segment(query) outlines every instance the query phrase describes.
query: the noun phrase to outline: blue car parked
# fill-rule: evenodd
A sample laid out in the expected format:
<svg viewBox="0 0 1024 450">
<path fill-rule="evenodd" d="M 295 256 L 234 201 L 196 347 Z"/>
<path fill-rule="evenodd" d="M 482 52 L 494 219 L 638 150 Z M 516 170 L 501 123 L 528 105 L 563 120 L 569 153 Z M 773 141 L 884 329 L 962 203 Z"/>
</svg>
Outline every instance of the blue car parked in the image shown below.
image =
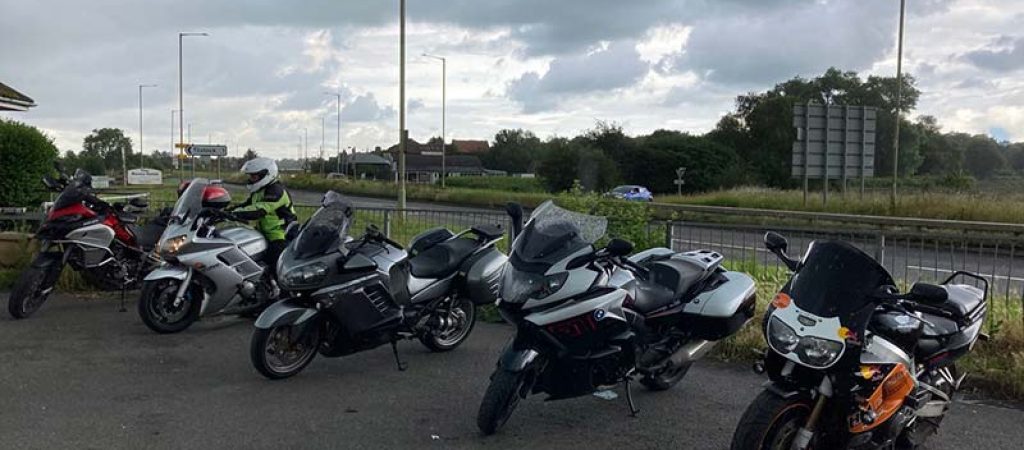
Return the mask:
<svg viewBox="0 0 1024 450">
<path fill-rule="evenodd" d="M 653 202 L 653 194 L 645 187 L 637 185 L 622 185 L 611 190 L 608 195 L 617 198 L 630 201 L 638 201 Z"/>
</svg>

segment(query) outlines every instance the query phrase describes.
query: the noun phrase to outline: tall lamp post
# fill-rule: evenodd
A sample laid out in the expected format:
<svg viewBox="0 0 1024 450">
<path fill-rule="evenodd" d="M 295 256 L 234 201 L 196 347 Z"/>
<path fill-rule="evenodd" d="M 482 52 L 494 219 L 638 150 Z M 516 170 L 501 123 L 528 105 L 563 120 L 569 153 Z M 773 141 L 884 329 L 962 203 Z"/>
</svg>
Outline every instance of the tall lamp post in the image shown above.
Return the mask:
<svg viewBox="0 0 1024 450">
<path fill-rule="evenodd" d="M 896 102 L 895 121 L 893 141 L 893 168 L 891 198 L 891 210 L 895 212 L 897 207 L 897 190 L 898 168 L 900 141 L 900 126 L 902 111 L 902 61 L 904 30 L 905 6 L 906 0 L 901 0 L 900 5 L 898 40 Z"/>
<path fill-rule="evenodd" d="M 336 140 L 337 164 L 337 173 L 341 173 L 341 147 L 340 143 L 341 139 L 341 94 L 337 93 L 325 92 L 326 95 L 336 96 L 337 119 Z"/>
<path fill-rule="evenodd" d="M 446 58 L 439 56 L 424 53 L 423 56 L 436 59 L 442 61 L 442 117 L 441 140 L 441 160 L 442 164 L 441 187 L 445 189 L 446 171 L 446 151 L 445 146 L 446 132 L 445 128 L 446 124 Z"/>
<path fill-rule="evenodd" d="M 400 0 L 400 60 L 399 101 L 400 105 L 399 124 L 399 182 L 398 209 L 404 211 L 406 207 L 406 152 L 406 134 L 405 123 L 406 119 L 405 90 L 405 20 L 406 3 L 405 0 Z"/>
<path fill-rule="evenodd" d="M 150 87 L 157 87 L 157 84 L 138 84 L 139 92 L 139 144 L 140 162 L 139 169 L 143 168 L 144 164 L 143 128 L 143 88 Z M 125 184 L 127 184 L 127 176 L 125 172 Z"/>
<path fill-rule="evenodd" d="M 178 35 L 179 40 L 178 45 L 179 55 L 178 66 L 179 78 L 178 82 L 179 98 L 179 106 L 178 110 L 179 116 L 179 176 L 183 181 L 184 175 L 183 163 L 184 159 L 184 131 L 183 108 L 183 96 L 182 43 L 184 37 L 193 36 L 210 36 L 205 32 L 179 32 Z M 193 172 L 194 170 L 194 162 L 193 164 Z"/>
</svg>

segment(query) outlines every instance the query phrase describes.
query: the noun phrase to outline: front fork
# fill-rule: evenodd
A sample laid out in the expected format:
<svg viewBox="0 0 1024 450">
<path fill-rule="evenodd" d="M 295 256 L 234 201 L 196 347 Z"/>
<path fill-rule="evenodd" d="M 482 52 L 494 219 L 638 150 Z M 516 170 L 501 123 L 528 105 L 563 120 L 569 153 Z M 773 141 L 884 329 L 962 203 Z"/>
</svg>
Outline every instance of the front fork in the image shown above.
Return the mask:
<svg viewBox="0 0 1024 450">
<path fill-rule="evenodd" d="M 180 307 L 183 302 L 192 278 L 192 270 L 188 269 L 186 274 L 184 278 L 182 279 L 176 294 L 173 305 L 176 308 Z"/>
<path fill-rule="evenodd" d="M 799 430 L 791 446 L 792 450 L 806 450 L 809 446 L 827 402 L 828 398 L 832 396 L 832 384 L 830 378 L 826 375 L 819 386 L 817 399 L 805 425 Z M 792 362 L 787 362 L 787 366 L 793 364 Z"/>
</svg>

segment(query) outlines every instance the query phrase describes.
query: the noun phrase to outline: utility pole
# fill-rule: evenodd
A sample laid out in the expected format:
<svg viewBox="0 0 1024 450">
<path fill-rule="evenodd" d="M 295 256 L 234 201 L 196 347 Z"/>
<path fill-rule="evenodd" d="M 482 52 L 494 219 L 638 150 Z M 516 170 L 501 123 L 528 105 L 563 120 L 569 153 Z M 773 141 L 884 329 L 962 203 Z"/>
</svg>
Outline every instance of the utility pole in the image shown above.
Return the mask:
<svg viewBox="0 0 1024 450">
<path fill-rule="evenodd" d="M 893 140 L 893 165 L 891 199 L 890 205 L 892 211 L 895 212 L 897 207 L 897 186 L 899 162 L 900 136 L 900 126 L 902 111 L 902 61 L 904 30 L 905 12 L 905 6 L 906 0 L 901 0 L 900 7 L 898 41 L 897 68 L 897 78 L 895 122 Z"/>
<path fill-rule="evenodd" d="M 322 132 L 321 141 L 319 152 L 320 166 L 320 173 L 321 177 L 325 176 L 324 172 L 325 168 L 324 152 L 325 142 L 325 124 L 326 114 L 321 117 L 321 128 Z"/>
<path fill-rule="evenodd" d="M 399 130 L 399 182 L 398 209 L 403 211 L 406 207 L 406 140 L 407 132 L 405 122 L 406 122 L 405 87 L 405 17 L 406 14 L 405 0 L 400 0 L 400 60 L 399 101 L 400 105 Z"/>
<path fill-rule="evenodd" d="M 337 119 L 336 138 L 337 168 L 336 173 L 342 173 L 341 164 L 341 159 L 342 155 L 340 142 L 341 142 L 341 93 L 335 93 L 325 92 L 325 94 L 334 96 L 336 97 Z"/>
<path fill-rule="evenodd" d="M 143 168 L 144 164 L 143 128 L 143 88 L 148 87 L 156 87 L 156 84 L 140 84 L 139 86 L 139 146 L 140 160 L 139 169 Z M 127 184 L 127 175 L 125 175 L 126 179 Z"/>
<path fill-rule="evenodd" d="M 446 144 L 445 146 L 446 133 L 446 58 L 439 56 L 424 53 L 423 56 L 436 59 L 442 61 L 442 116 L 441 139 L 441 163 L 442 168 L 441 179 L 441 187 L 445 189 L 446 173 Z"/>
<path fill-rule="evenodd" d="M 308 169 L 308 128 L 304 127 L 303 142 L 303 159 L 302 163 L 304 172 L 309 170 Z"/>
<path fill-rule="evenodd" d="M 177 158 L 174 152 L 175 148 L 174 129 L 175 119 L 175 115 L 177 111 L 175 109 L 171 109 L 170 136 L 170 142 L 169 153 L 173 159 L 176 163 L 174 167 L 180 167 L 181 160 Z"/>
<path fill-rule="evenodd" d="M 179 53 L 178 68 L 179 107 L 178 111 L 179 115 L 179 145 L 184 146 L 184 132 L 183 128 L 184 124 L 183 115 L 183 94 L 182 43 L 183 37 L 190 36 L 209 36 L 209 34 L 204 32 L 178 32 L 179 39 L 178 46 Z M 184 148 L 179 148 L 179 174 L 182 181 L 184 177 L 183 161 L 184 163 Z M 193 173 L 194 171 L 194 161 L 193 163 Z"/>
</svg>

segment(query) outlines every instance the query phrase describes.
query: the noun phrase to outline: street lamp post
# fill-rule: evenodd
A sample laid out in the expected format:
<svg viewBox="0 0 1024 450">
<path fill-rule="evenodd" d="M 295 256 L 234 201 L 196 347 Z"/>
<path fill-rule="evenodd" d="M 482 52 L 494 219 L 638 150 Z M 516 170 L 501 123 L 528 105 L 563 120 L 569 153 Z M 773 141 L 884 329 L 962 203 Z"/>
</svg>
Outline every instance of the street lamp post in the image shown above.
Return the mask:
<svg viewBox="0 0 1024 450">
<path fill-rule="evenodd" d="M 336 141 L 337 163 L 337 173 L 341 173 L 341 147 L 340 143 L 341 139 L 341 93 L 335 93 L 325 92 L 326 95 L 331 95 L 336 97 L 337 118 Z"/>
<path fill-rule="evenodd" d="M 424 53 L 423 56 L 440 60 L 442 63 L 442 117 L 441 140 L 441 154 L 442 162 L 441 187 L 445 189 L 446 171 L 446 147 L 445 143 L 446 135 L 446 58 L 439 56 Z"/>
<path fill-rule="evenodd" d="M 406 119 L 405 90 L 405 22 L 406 3 L 405 0 L 400 0 L 400 57 L 399 104 L 400 108 L 399 121 L 399 184 L 398 209 L 404 211 L 406 207 L 406 134 L 405 123 Z"/>
<path fill-rule="evenodd" d="M 140 162 L 139 169 L 143 168 L 144 164 L 143 128 L 143 88 L 150 87 L 156 87 L 156 84 L 138 84 L 139 92 L 139 144 Z M 125 173 L 125 182 L 127 185 L 127 176 Z"/>
<path fill-rule="evenodd" d="M 902 61 L 905 11 L 905 0 L 901 0 L 900 7 L 898 41 L 897 68 L 897 76 L 895 121 L 893 143 L 893 167 L 891 197 L 891 210 L 895 213 L 897 205 L 897 190 L 898 168 L 900 140 L 900 127 L 902 108 Z"/>
<path fill-rule="evenodd" d="M 190 36 L 210 36 L 205 32 L 178 32 L 179 41 L 178 44 L 179 55 L 178 66 L 179 78 L 178 82 L 179 94 L 179 106 L 178 110 L 179 116 L 179 147 L 179 169 L 180 179 L 184 178 L 183 162 L 184 150 L 184 131 L 183 108 L 183 72 L 182 65 L 183 61 L 182 52 L 182 45 L 183 37 Z M 193 163 L 193 172 L 194 170 L 194 161 Z"/>
</svg>

